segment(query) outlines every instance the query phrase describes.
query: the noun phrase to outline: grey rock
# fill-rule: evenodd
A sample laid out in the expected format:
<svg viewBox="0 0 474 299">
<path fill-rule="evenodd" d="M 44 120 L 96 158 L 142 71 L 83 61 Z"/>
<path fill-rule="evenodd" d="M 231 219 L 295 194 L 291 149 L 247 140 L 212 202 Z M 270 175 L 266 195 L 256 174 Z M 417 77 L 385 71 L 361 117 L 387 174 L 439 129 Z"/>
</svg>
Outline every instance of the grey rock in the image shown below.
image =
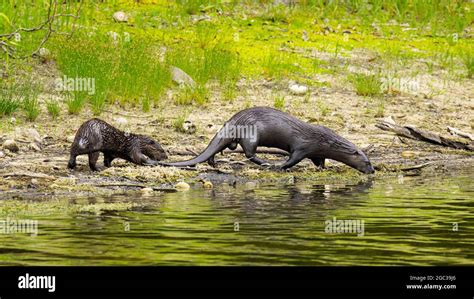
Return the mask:
<svg viewBox="0 0 474 299">
<path fill-rule="evenodd" d="M 171 74 L 172 80 L 178 84 L 188 86 L 194 88 L 196 85 L 195 81 L 186 73 L 184 71 L 177 67 L 171 66 L 170 70 Z"/>
<path fill-rule="evenodd" d="M 19 148 L 15 140 L 9 139 L 4 141 L 3 146 L 4 149 L 7 149 L 12 152 L 18 152 L 19 150 Z"/>
</svg>

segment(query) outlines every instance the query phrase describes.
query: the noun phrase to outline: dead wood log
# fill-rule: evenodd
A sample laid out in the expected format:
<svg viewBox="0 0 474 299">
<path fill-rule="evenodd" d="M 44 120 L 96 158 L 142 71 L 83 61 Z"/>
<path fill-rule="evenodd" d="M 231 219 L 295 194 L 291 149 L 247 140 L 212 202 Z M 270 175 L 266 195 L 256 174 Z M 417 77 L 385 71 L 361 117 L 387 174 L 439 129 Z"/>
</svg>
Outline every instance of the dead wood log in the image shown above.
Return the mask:
<svg viewBox="0 0 474 299">
<path fill-rule="evenodd" d="M 23 172 L 19 172 L 17 173 L 12 173 L 4 174 L 0 174 L 0 177 L 26 177 L 42 179 L 55 180 L 56 178 L 57 177 L 47 175 L 42 173 Z"/>
<path fill-rule="evenodd" d="M 472 141 L 474 141 L 474 135 L 472 134 L 467 133 L 453 127 L 447 126 L 447 131 L 453 135 L 453 136 L 457 136 L 469 139 Z"/>
<path fill-rule="evenodd" d="M 426 142 L 433 144 L 452 148 L 465 150 L 474 151 L 474 145 L 468 143 L 462 142 L 449 138 L 441 136 L 437 134 L 419 129 L 413 126 L 400 126 L 394 123 L 389 122 L 384 120 L 380 120 L 375 126 L 380 129 L 387 131 L 393 132 L 400 136 L 415 140 Z"/>
</svg>

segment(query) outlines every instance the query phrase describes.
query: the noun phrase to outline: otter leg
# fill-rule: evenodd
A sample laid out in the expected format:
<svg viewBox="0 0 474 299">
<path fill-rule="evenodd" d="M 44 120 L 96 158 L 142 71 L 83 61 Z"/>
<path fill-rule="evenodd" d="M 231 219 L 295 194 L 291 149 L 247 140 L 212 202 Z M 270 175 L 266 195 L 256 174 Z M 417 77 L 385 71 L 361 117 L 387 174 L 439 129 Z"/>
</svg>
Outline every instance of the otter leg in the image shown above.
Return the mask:
<svg viewBox="0 0 474 299">
<path fill-rule="evenodd" d="M 207 161 L 207 162 L 210 166 L 215 168 L 217 166 L 215 160 L 215 155 L 211 156 Z"/>
<path fill-rule="evenodd" d="M 89 161 L 89 166 L 92 171 L 98 171 L 97 167 L 96 166 L 97 161 L 99 157 L 99 152 L 88 153 Z"/>
<path fill-rule="evenodd" d="M 70 160 L 69 158 L 68 166 L 66 166 L 70 169 L 74 169 L 76 166 L 76 156 L 77 158 L 76 154 L 71 153 L 70 156 Z"/>
<path fill-rule="evenodd" d="M 257 142 L 251 142 L 246 140 L 242 140 L 241 145 L 245 155 L 250 161 L 259 165 L 265 164 L 269 164 L 268 162 L 264 160 L 257 157 L 256 156 Z"/>
<path fill-rule="evenodd" d="M 287 169 L 295 165 L 305 158 L 304 154 L 300 152 L 294 151 L 296 152 L 291 153 L 290 158 L 284 163 L 279 167 L 282 169 Z"/>
<path fill-rule="evenodd" d="M 215 160 L 215 155 L 214 155 L 208 159 L 207 162 L 209 165 L 215 168 L 217 166 Z M 226 147 L 229 148 L 230 150 L 234 150 L 236 149 L 238 145 L 237 141 L 233 141 Z M 223 155 L 224 148 L 221 152 L 221 155 Z"/>
<path fill-rule="evenodd" d="M 111 164 L 115 157 L 110 153 L 108 152 L 104 152 L 104 166 L 107 167 L 111 167 Z"/>
<path fill-rule="evenodd" d="M 311 158 L 311 160 L 315 165 L 316 166 L 319 168 L 320 168 L 324 169 L 325 167 L 325 158 Z"/>
</svg>

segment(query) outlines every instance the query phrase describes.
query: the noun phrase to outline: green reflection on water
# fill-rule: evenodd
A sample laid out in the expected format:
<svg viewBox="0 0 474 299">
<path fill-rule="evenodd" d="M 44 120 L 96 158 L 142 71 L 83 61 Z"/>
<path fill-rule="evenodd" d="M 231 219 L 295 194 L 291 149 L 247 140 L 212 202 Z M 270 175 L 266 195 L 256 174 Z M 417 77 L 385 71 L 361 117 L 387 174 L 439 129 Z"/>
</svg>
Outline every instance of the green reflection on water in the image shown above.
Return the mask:
<svg viewBox="0 0 474 299">
<path fill-rule="evenodd" d="M 408 177 L 369 181 L 355 185 L 333 184 L 324 185 L 301 183 L 290 185 L 263 185 L 254 190 L 219 185 L 213 190 L 197 189 L 182 193 L 174 193 L 151 197 L 114 196 L 109 198 L 59 199 L 42 201 L 0 200 L 0 219 L 32 219 L 38 221 L 38 234 L 35 238 L 25 233 L 0 234 L 0 264 L 5 265 L 266 265 L 444 265 L 473 264 L 474 222 L 474 175 L 471 171 L 444 177 Z M 329 234 L 325 232 L 325 220 L 364 220 L 364 237 L 354 233 Z M 457 223 L 458 231 L 453 231 L 453 223 Z"/>
</svg>

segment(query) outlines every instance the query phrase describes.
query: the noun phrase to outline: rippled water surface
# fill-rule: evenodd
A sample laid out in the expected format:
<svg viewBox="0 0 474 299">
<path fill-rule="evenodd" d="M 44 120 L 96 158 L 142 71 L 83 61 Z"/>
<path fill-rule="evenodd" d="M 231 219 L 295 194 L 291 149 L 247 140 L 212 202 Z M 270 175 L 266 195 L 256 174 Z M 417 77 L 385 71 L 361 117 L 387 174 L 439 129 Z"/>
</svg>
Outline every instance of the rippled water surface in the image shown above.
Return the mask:
<svg viewBox="0 0 474 299">
<path fill-rule="evenodd" d="M 474 264 L 474 172 L 464 172 L 453 175 L 396 178 L 371 181 L 354 185 L 332 184 L 327 185 L 302 183 L 287 185 L 260 185 L 253 190 L 247 190 L 244 186 L 235 188 L 225 185 L 217 185 L 214 190 L 195 189 L 188 192 L 171 193 L 149 198 L 116 196 L 111 198 L 59 199 L 33 204 L 20 215 L 10 214 L 12 200 L 0 202 L 1 217 L 25 218 L 38 220 L 38 235 L 17 234 L 0 234 L 0 263 L 4 265 L 258 265 L 435 265 Z M 85 202 L 128 203 L 136 201 L 145 204 L 127 211 L 83 212 L 71 212 L 69 208 Z M 326 233 L 326 220 L 357 220 L 364 223 L 363 236 L 356 233 Z M 31 205 L 25 201 L 17 200 L 17 205 Z"/>
</svg>

